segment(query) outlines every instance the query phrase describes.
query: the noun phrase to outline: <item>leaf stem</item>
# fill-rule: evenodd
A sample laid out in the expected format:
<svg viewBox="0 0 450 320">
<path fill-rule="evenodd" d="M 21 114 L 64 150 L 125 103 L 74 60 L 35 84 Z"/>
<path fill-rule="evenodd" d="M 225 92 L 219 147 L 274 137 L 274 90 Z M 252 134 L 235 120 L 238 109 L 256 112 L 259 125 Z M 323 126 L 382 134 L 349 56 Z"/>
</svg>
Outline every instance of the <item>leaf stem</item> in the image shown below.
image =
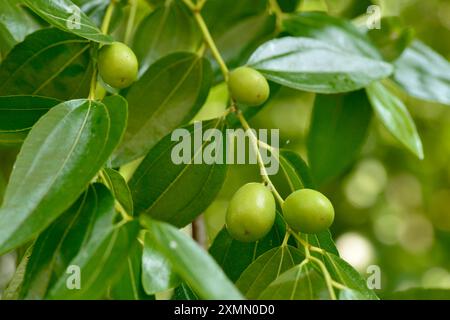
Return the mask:
<svg viewBox="0 0 450 320">
<path fill-rule="evenodd" d="M 326 267 L 322 261 L 313 256 L 310 256 L 309 259 L 313 262 L 317 264 L 321 270 L 323 275 L 325 279 L 326 284 L 330 295 L 330 298 L 333 300 L 337 300 L 336 295 L 334 291 L 333 284 L 333 280 L 330 275 Z"/>
<path fill-rule="evenodd" d="M 290 235 L 287 231 L 286 233 L 281 246 L 286 246 L 288 242 Z"/>
<path fill-rule="evenodd" d="M 130 10 L 127 26 L 124 39 L 124 43 L 127 45 L 130 45 L 132 34 L 134 24 L 136 17 L 138 2 L 137 0 L 129 0 L 131 5 Z"/>
<path fill-rule="evenodd" d="M 88 99 L 91 100 L 95 100 L 96 91 L 97 85 L 97 68 L 95 64 L 94 63 L 93 70 L 93 74 L 91 80 L 90 89 Z"/>
<path fill-rule="evenodd" d="M 336 281 L 332 280 L 332 285 L 337 289 L 342 290 L 349 289 L 348 287 Z"/>
<path fill-rule="evenodd" d="M 200 0 L 197 5 L 190 0 L 182 0 L 189 8 L 192 12 L 195 20 L 203 35 L 204 40 L 207 45 L 211 51 L 214 58 L 217 62 L 226 82 L 228 81 L 229 70 L 223 58 L 220 53 L 214 40 L 201 14 L 201 11 L 206 1 Z"/>
</svg>

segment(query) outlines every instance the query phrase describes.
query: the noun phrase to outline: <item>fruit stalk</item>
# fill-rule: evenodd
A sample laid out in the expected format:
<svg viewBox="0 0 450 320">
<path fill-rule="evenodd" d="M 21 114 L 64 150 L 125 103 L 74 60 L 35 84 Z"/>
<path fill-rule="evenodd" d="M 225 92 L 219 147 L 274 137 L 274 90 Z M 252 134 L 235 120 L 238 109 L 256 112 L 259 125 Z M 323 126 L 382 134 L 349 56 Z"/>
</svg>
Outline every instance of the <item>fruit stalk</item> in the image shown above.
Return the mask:
<svg viewBox="0 0 450 320">
<path fill-rule="evenodd" d="M 244 130 L 248 131 L 251 140 L 257 156 L 257 161 L 260 168 L 260 173 L 264 181 L 269 187 L 280 205 L 284 204 L 284 200 L 279 193 L 269 177 L 259 150 L 258 141 L 257 137 L 254 134 L 250 126 L 240 110 L 236 110 L 236 114 Z"/>
</svg>

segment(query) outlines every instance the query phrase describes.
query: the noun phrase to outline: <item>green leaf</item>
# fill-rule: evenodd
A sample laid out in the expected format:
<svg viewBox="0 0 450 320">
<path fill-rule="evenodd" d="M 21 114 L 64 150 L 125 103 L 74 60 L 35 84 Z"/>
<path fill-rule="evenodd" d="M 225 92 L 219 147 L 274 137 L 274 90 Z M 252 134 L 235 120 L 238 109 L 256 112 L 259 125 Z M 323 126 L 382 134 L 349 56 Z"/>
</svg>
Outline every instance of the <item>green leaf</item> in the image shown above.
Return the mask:
<svg viewBox="0 0 450 320">
<path fill-rule="evenodd" d="M 205 5 L 202 11 L 202 14 L 211 32 L 216 35 L 226 32 L 237 21 L 249 16 L 257 15 L 266 11 L 268 2 L 267 0 L 242 0 L 235 3 L 232 7 L 227 0 L 208 0 Z"/>
<path fill-rule="evenodd" d="M 238 299 L 242 299 L 241 295 L 214 260 L 211 256 L 200 247 L 189 237 L 181 231 L 165 223 L 146 220 L 144 223 L 149 230 L 149 234 L 156 245 L 159 249 L 172 264 L 176 273 L 203 299 L 215 299 L 219 300 Z"/>
<path fill-rule="evenodd" d="M 450 300 L 450 289 L 426 288 L 412 288 L 407 290 L 395 292 L 385 296 L 384 299 L 391 300 Z"/>
<path fill-rule="evenodd" d="M 122 145 L 118 149 L 113 160 L 114 166 L 122 165 L 145 155 L 160 140 L 176 128 L 187 123 L 194 117 L 206 100 L 211 84 L 211 68 L 207 60 L 193 53 L 174 53 L 159 60 L 144 74 L 142 78 L 131 87 L 126 95 L 129 105 L 129 122 Z"/>
<path fill-rule="evenodd" d="M 3 137 L 0 142 L 2 144 L 8 144 L 13 142 L 17 143 L 22 141 L 31 128 L 39 119 L 43 115 L 56 105 L 60 103 L 60 101 L 55 99 L 35 96 L 5 96 L 0 98 L 0 133 Z"/>
<path fill-rule="evenodd" d="M 141 74 L 143 73 L 156 61 L 166 55 L 179 51 L 193 51 L 197 49 L 201 40 L 201 36 L 194 20 L 190 12 L 180 0 L 168 1 L 162 6 L 158 8 L 154 11 L 141 22 L 136 32 L 132 47 L 136 54 L 140 63 Z"/>
<path fill-rule="evenodd" d="M 191 222 L 209 206 L 220 190 L 225 179 L 227 167 L 223 159 L 218 159 L 221 163 L 206 164 L 205 162 L 197 163 L 207 148 L 217 147 L 220 151 L 223 146 L 217 139 L 225 141 L 225 125 L 222 119 L 208 121 L 202 124 L 198 123 L 181 129 L 182 136 L 177 136 L 172 140 L 172 135 L 167 136 L 151 150 L 136 170 L 129 183 L 135 207 L 136 214 L 145 214 L 155 219 L 165 221 L 179 227 L 185 226 Z M 217 129 L 222 135 L 213 137 L 208 133 L 208 129 Z M 184 162 L 179 164 L 174 163 L 174 156 L 178 157 L 183 152 Z M 177 151 L 180 146 L 187 149 L 181 152 Z"/>
<path fill-rule="evenodd" d="M 126 99 L 119 95 L 113 95 L 105 97 L 102 103 L 106 106 L 109 115 L 110 125 L 110 130 L 107 143 L 105 147 L 105 153 L 106 151 L 105 159 L 107 159 L 113 152 L 122 140 L 124 136 L 127 125 L 128 119 L 128 103 Z"/>
<path fill-rule="evenodd" d="M 0 66 L 0 95 L 37 95 L 51 97 L 62 100 L 87 97 L 89 89 L 89 85 L 92 74 L 92 68 L 89 51 L 90 43 L 86 40 L 56 29 L 42 29 L 30 35 L 21 43 L 14 48 Z"/>
<path fill-rule="evenodd" d="M 78 254 L 89 237 L 93 226 L 97 219 L 107 212 L 114 216 L 113 203 L 109 192 L 103 185 L 97 184 L 89 187 L 87 191 L 59 218 L 40 235 L 34 243 L 34 247 L 27 266 L 21 293 L 22 298 L 35 300 L 44 298 L 50 285 L 53 277 L 60 278 L 66 271 L 66 269 L 72 259 Z"/>
<path fill-rule="evenodd" d="M 133 202 L 130 190 L 127 183 L 123 177 L 119 172 L 109 168 L 105 168 L 103 171 L 107 186 L 108 186 L 112 193 L 114 197 L 120 204 L 123 208 L 129 215 L 133 215 Z"/>
<path fill-rule="evenodd" d="M 35 13 L 52 25 L 60 29 L 77 35 L 81 37 L 95 42 L 104 43 L 112 43 L 113 39 L 109 36 L 102 33 L 98 27 L 94 24 L 86 14 L 70 0 L 24 0 L 24 3 Z"/>
<path fill-rule="evenodd" d="M 381 56 L 376 48 L 370 41 L 366 34 L 362 33 L 357 27 L 347 20 L 335 17 L 319 12 L 304 12 L 292 14 L 283 20 L 283 29 L 292 36 L 312 38 L 320 40 L 334 45 L 344 50 L 370 58 L 380 60 Z"/>
<path fill-rule="evenodd" d="M 174 272 L 171 263 L 158 248 L 156 244 L 148 233 L 146 233 L 144 243 L 144 249 L 142 259 L 142 282 L 144 289 L 147 294 L 153 294 L 165 291 L 175 287 L 179 284 L 180 280 L 178 276 Z"/>
<path fill-rule="evenodd" d="M 127 260 L 128 254 L 133 244 L 135 244 L 139 229 L 139 225 L 135 220 L 124 225 L 112 225 L 111 214 L 105 213 L 106 217 L 101 217 L 97 224 L 93 226 L 92 236 L 80 252 L 70 263 L 71 266 L 77 266 L 80 268 L 81 282 L 80 290 L 72 290 L 67 287 L 67 282 L 70 282 L 70 276 L 77 275 L 68 273 L 60 277 L 52 287 L 49 292 L 46 299 L 69 300 L 77 300 L 81 299 L 85 300 L 98 299 L 105 295 L 110 285 L 121 276 L 123 271 L 127 264 Z M 111 195 L 111 210 L 114 210 L 114 201 Z"/>
<path fill-rule="evenodd" d="M 366 300 L 378 300 L 378 298 L 374 291 L 368 288 L 366 282 L 354 268 L 346 262 L 337 256 L 331 253 L 325 252 L 324 258 L 326 262 L 327 268 L 331 275 L 334 280 L 353 290 L 359 293 L 352 295 L 353 299 L 358 298 Z M 344 294 L 343 298 L 348 297 L 348 292 Z"/>
<path fill-rule="evenodd" d="M 363 294 L 355 290 L 349 289 L 344 289 L 339 292 L 339 300 L 366 300 Z"/>
<path fill-rule="evenodd" d="M 219 232 L 209 250 L 210 253 L 222 268 L 231 281 L 235 282 L 240 276 L 245 269 L 261 255 L 273 248 L 280 246 L 283 240 L 285 232 L 284 227 L 284 223 L 280 215 L 277 215 L 277 218 L 273 227 L 269 234 L 257 242 L 249 243 L 244 243 L 236 240 L 231 237 L 225 227 Z"/>
<path fill-rule="evenodd" d="M 393 77 L 396 83 L 406 91 L 410 95 L 417 98 L 436 102 L 448 105 L 450 105 L 450 63 L 444 58 L 420 41 L 414 41 L 412 44 L 395 63 L 395 71 Z"/>
<path fill-rule="evenodd" d="M 60 103 L 60 101 L 56 99 L 36 96 L 4 96 L 0 98 L 0 132 L 23 131 L 27 131 L 46 113 L 54 106 Z"/>
<path fill-rule="evenodd" d="M 304 160 L 295 151 L 281 149 L 279 156 L 279 170 L 277 174 L 271 177 L 272 181 L 282 197 L 285 198 L 295 191 L 304 188 L 314 188 L 314 186 L 309 168 Z"/>
<path fill-rule="evenodd" d="M 385 88 L 383 84 L 376 82 L 367 87 L 367 93 L 370 101 L 379 119 L 391 134 L 399 140 L 403 145 L 420 159 L 424 158 L 422 143 L 413 120 L 406 107 L 400 99 L 392 94 Z"/>
<path fill-rule="evenodd" d="M 273 34 L 275 30 L 275 18 L 268 15 L 267 6 L 269 1 L 265 0 L 244 0 L 236 1 L 231 7 L 228 0 L 208 0 L 203 8 L 202 13 L 206 24 L 216 42 L 217 46 L 229 68 L 233 69 L 245 63 L 253 51 L 262 43 L 270 38 Z M 216 79 L 221 80 L 222 76 L 218 66 L 213 58 L 213 67 Z"/>
<path fill-rule="evenodd" d="M 143 273 L 141 260 L 143 256 L 143 251 L 141 243 L 136 242 L 127 257 L 126 265 L 122 274 L 117 281 L 111 288 L 109 294 L 109 298 L 116 300 L 154 300 L 154 296 L 147 295 L 144 289 L 142 281 L 141 281 Z"/>
<path fill-rule="evenodd" d="M 370 123 L 372 116 L 372 110 L 365 91 L 363 90 L 343 95 L 318 95 L 316 98 L 312 115 L 307 145 L 309 162 L 314 179 L 314 181 L 320 185 L 336 177 L 349 167 L 356 157 L 367 137 Z"/>
<path fill-rule="evenodd" d="M 37 122 L 26 139 L 18 156 L 6 190 L 3 205 L 0 211 L 0 255 L 28 241 L 42 231 L 70 206 L 84 190 L 106 161 L 119 141 L 121 134 L 124 130 L 124 126 L 117 126 L 119 116 L 126 119 L 126 104 L 122 103 L 108 108 L 102 103 L 88 100 L 73 100 L 61 104 L 53 108 Z"/>
<path fill-rule="evenodd" d="M 327 294 L 326 285 L 323 279 L 314 268 L 308 264 L 300 264 L 288 270 L 275 279 L 263 292 L 258 299 L 267 300 L 322 300 L 328 298 Z"/>
<path fill-rule="evenodd" d="M 389 77 L 393 70 L 390 64 L 363 56 L 321 40 L 305 38 L 286 37 L 269 41 L 258 48 L 249 60 L 249 65 L 258 70 L 270 80 L 285 86 L 300 90 L 322 93 L 338 93 L 352 91 L 363 88 L 374 81 Z"/>
<path fill-rule="evenodd" d="M 236 283 L 236 285 L 245 296 L 249 299 L 257 299 L 267 287 L 285 271 L 293 267 L 302 261 L 304 257 L 302 253 L 298 249 L 291 246 L 279 246 L 281 247 L 271 249 L 255 260 L 242 274 Z"/>
<path fill-rule="evenodd" d="M 14 0 L 2 0 L 0 3 L 0 11 L 2 14 L 0 17 L 0 62 L 2 56 L 6 56 L 11 49 L 18 43 L 22 42 L 27 35 L 35 31 L 38 27 L 37 23 L 26 13 L 20 5 L 22 1 Z"/>
<path fill-rule="evenodd" d="M 275 16 L 268 16 L 266 12 L 258 15 L 244 18 L 239 20 L 223 33 L 215 36 L 217 46 L 225 62 L 230 69 L 237 68 L 246 62 L 257 47 L 265 41 L 269 40 L 273 34 L 275 29 Z M 222 80 L 223 75 L 222 75 L 218 65 L 212 57 L 212 55 L 209 55 L 213 62 L 213 69 L 217 79 Z"/>
</svg>

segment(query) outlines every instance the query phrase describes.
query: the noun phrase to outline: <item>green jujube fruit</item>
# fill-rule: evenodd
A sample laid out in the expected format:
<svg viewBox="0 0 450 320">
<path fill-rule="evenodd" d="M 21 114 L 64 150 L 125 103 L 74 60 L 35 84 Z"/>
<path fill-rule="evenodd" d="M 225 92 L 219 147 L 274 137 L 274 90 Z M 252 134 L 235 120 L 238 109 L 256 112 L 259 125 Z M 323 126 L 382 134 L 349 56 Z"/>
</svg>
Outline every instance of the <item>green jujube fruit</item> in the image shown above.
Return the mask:
<svg viewBox="0 0 450 320">
<path fill-rule="evenodd" d="M 230 73 L 228 81 L 229 90 L 233 99 L 237 102 L 249 106 L 258 106 L 264 103 L 269 98 L 270 92 L 270 88 L 268 83 L 264 76 L 256 70 L 248 67 L 240 67 Z"/>
<path fill-rule="evenodd" d="M 254 242 L 264 237 L 271 229 L 274 223 L 276 215 L 276 209 L 275 200 L 272 194 L 267 187 L 259 183 L 248 183 L 240 188 L 233 196 L 229 204 L 226 216 L 226 226 L 231 236 L 237 240 L 244 242 Z"/>
<path fill-rule="evenodd" d="M 128 87 L 134 82 L 136 81 L 138 74 L 138 61 L 135 54 L 129 47 L 122 43 L 118 42 L 114 42 L 113 44 L 102 47 L 98 56 L 98 68 L 100 75 L 105 82 L 106 83 L 114 88 L 121 89 Z"/>
<path fill-rule="evenodd" d="M 282 209 L 285 220 L 294 231 L 312 234 L 318 233 L 324 231 L 330 227 L 333 222 L 335 213 L 333 206 L 329 199 L 321 193 L 317 191 L 309 189 L 301 189 L 294 192 L 288 196 L 283 204 Z"/>
</svg>

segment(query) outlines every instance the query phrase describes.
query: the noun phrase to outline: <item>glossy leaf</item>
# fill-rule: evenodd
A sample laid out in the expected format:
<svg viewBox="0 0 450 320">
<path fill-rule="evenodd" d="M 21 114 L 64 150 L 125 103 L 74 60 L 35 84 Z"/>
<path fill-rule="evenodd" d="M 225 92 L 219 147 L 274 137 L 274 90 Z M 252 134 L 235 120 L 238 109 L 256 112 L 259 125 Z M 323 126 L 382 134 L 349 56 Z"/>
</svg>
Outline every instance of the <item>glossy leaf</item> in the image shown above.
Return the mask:
<svg viewBox="0 0 450 320">
<path fill-rule="evenodd" d="M 0 62 L 2 56 L 6 56 L 11 49 L 18 43 L 22 42 L 27 35 L 33 32 L 38 28 L 38 25 L 25 11 L 20 5 L 19 7 L 20 1 L 16 0 L 2 0 L 0 3 L 0 12 L 2 12 L 2 16 L 0 18 Z"/>
<path fill-rule="evenodd" d="M 61 104 L 53 108 L 44 116 L 35 125 L 26 139 L 18 156 L 6 190 L 3 204 L 0 210 L 0 253 L 6 252 L 31 239 L 41 232 L 70 206 L 84 190 L 106 161 L 117 144 L 124 129 L 124 125 L 113 127 L 119 117 L 126 119 L 126 104 L 122 103 L 108 108 L 102 103 L 88 100 L 73 100 Z"/>
<path fill-rule="evenodd" d="M 384 125 L 389 132 L 400 141 L 403 145 L 420 159 L 424 158 L 422 143 L 413 120 L 406 107 L 400 99 L 389 92 L 381 83 L 377 82 L 369 86 L 366 90 L 372 106 L 373 107 L 378 118 Z"/>
<path fill-rule="evenodd" d="M 268 286 L 260 296 L 259 298 L 265 300 L 321 300 L 328 299 L 325 282 L 315 269 L 314 267 L 309 264 L 300 264 L 288 270 L 282 274 Z"/>
<path fill-rule="evenodd" d="M 374 59 L 381 59 L 381 56 L 376 47 L 371 43 L 369 38 L 350 22 L 346 20 L 328 15 L 320 12 L 304 12 L 292 14 L 283 20 L 283 29 L 292 36 L 314 38 L 334 45 L 346 51 L 365 56 Z"/>
<path fill-rule="evenodd" d="M 139 230 L 139 224 L 135 221 L 120 225 L 113 226 L 110 214 L 93 226 L 92 236 L 80 252 L 70 263 L 70 265 L 80 267 L 81 285 L 79 290 L 70 290 L 67 286 L 68 277 L 72 274 L 65 274 L 59 278 L 51 288 L 46 298 L 52 300 L 56 299 L 61 300 L 76 300 L 81 299 L 85 300 L 98 299 L 105 295 L 109 287 L 122 273 L 127 264 L 127 259 L 128 253 L 135 241 Z M 111 196 L 112 210 L 114 202 Z"/>
<path fill-rule="evenodd" d="M 23 131 L 27 131 L 46 113 L 54 106 L 60 103 L 60 101 L 56 99 L 36 96 L 4 96 L 0 98 L 0 132 Z"/>
<path fill-rule="evenodd" d="M 0 66 L 0 95 L 37 95 L 51 97 L 62 100 L 67 100 L 75 98 L 85 98 L 88 94 L 92 70 L 89 51 L 90 43 L 86 40 L 57 29 L 44 29 L 31 34 L 21 43 L 14 48 Z"/>
<path fill-rule="evenodd" d="M 450 63 L 444 58 L 420 41 L 415 41 L 403 54 L 395 63 L 395 71 L 393 77 L 396 83 L 406 91 L 410 95 L 417 98 L 436 102 L 448 105 L 450 105 Z"/>
<path fill-rule="evenodd" d="M 152 237 L 146 234 L 144 242 L 144 247 L 142 259 L 142 282 L 144 289 L 147 294 L 154 294 L 160 292 L 166 291 L 177 286 L 180 281 L 178 276 L 174 273 L 172 264 L 163 254 L 162 252 L 158 250 L 158 246 L 154 243 Z"/>
<path fill-rule="evenodd" d="M 296 89 L 321 93 L 339 93 L 357 90 L 366 86 L 376 80 L 387 78 L 392 72 L 392 66 L 384 62 L 366 57 L 333 45 L 325 41 L 307 38 L 285 37 L 268 41 L 257 49 L 248 62 L 250 66 L 258 70 L 269 79 L 282 85 Z"/>
<path fill-rule="evenodd" d="M 200 247 L 188 236 L 181 231 L 165 223 L 146 220 L 145 224 L 149 231 L 149 235 L 159 249 L 172 264 L 176 273 L 203 299 L 213 299 L 224 300 L 233 299 L 237 300 L 243 297 L 226 276 L 211 256 Z"/>
<path fill-rule="evenodd" d="M 8 144 L 19 143 L 23 141 L 31 128 L 39 119 L 43 115 L 56 105 L 60 103 L 60 101 L 55 99 L 35 96 L 5 96 L 0 98 L 0 144 Z"/>
<path fill-rule="evenodd" d="M 105 211 L 114 214 L 113 205 L 109 191 L 103 185 L 97 184 L 89 187 L 88 191 L 81 195 L 77 202 L 41 234 L 34 243 L 33 251 L 31 255 L 27 266 L 21 294 L 22 298 L 35 300 L 44 298 L 50 285 L 53 277 L 61 277 L 66 271 L 66 269 L 70 262 L 78 253 L 90 236 L 90 232 L 97 218 L 101 216 Z"/>
<path fill-rule="evenodd" d="M 70 0 L 24 0 L 24 3 L 35 13 L 52 25 L 60 29 L 74 34 L 89 40 L 101 43 L 112 43 L 113 39 L 109 36 L 102 33 L 98 27 L 94 24 L 86 14 Z"/>
<path fill-rule="evenodd" d="M 202 11 L 205 21 L 212 34 L 216 36 L 224 33 L 232 27 L 238 21 L 250 16 L 254 16 L 266 12 L 268 0 L 242 0 L 235 3 L 232 7 L 227 0 L 208 0 L 205 5 Z"/>
<path fill-rule="evenodd" d="M 213 38 L 214 38 L 218 48 L 230 69 L 235 68 L 245 63 L 253 51 L 261 44 L 274 34 L 275 30 L 275 20 L 273 16 L 269 16 L 267 10 L 268 0 L 244 0 L 236 1 L 231 7 L 228 0 L 208 0 L 202 10 L 202 14 Z M 211 55 L 216 80 L 222 80 L 222 75 L 216 62 Z"/>
<path fill-rule="evenodd" d="M 154 147 L 141 163 L 132 177 L 129 183 L 135 207 L 136 214 L 145 214 L 155 219 L 165 221 L 182 228 L 204 211 L 215 198 L 221 188 L 226 176 L 226 165 L 217 163 L 209 164 L 197 162 L 207 147 L 214 147 L 223 148 L 216 139 L 208 134 L 207 129 L 218 129 L 223 135 L 219 137 L 225 141 L 224 131 L 225 127 L 224 122 L 219 119 L 207 122 L 194 124 L 183 129 L 183 136 L 177 137 L 172 142 L 172 136 L 168 135 Z M 184 147 L 187 141 L 190 150 L 179 152 L 187 155 L 182 157 L 189 161 L 175 165 L 173 155 L 175 146 L 179 147 L 180 142 Z M 224 163 L 223 159 L 217 159 Z M 206 138 L 203 142 L 202 137 Z"/>
<path fill-rule="evenodd" d="M 314 181 L 320 185 L 336 177 L 349 167 L 356 157 L 367 137 L 370 123 L 372 116 L 372 110 L 366 94 L 363 90 L 344 95 L 317 95 L 315 102 L 309 132 L 307 145 L 309 162 L 314 179 Z"/>
<path fill-rule="evenodd" d="M 303 254 L 298 249 L 291 246 L 283 246 L 271 249 L 255 260 L 242 274 L 236 283 L 236 285 L 245 296 L 249 299 L 257 299 L 267 287 L 285 271 L 295 266 L 303 260 Z"/>
<path fill-rule="evenodd" d="M 141 74 L 145 72 L 154 62 L 166 55 L 179 51 L 194 51 L 199 45 L 201 41 L 201 35 L 193 18 L 189 11 L 182 2 L 178 0 L 168 1 L 162 6 L 158 8 L 142 21 L 137 29 L 132 47 L 136 54 L 140 63 Z"/>
<path fill-rule="evenodd" d="M 378 300 L 378 298 L 374 291 L 368 288 L 366 282 L 355 269 L 351 266 L 345 261 L 333 254 L 326 252 L 325 257 L 326 265 L 334 280 L 344 285 L 350 289 L 358 292 L 358 295 L 353 295 L 353 299 L 358 297 L 365 300 Z"/>
<path fill-rule="evenodd" d="M 209 250 L 210 253 L 221 267 L 229 278 L 234 282 L 238 279 L 244 270 L 261 255 L 269 250 L 280 246 L 283 240 L 285 232 L 284 222 L 278 214 L 275 224 L 269 234 L 259 241 L 250 243 L 244 243 L 236 240 L 231 237 L 225 227 L 219 232 Z"/>
<path fill-rule="evenodd" d="M 309 168 L 305 161 L 295 151 L 281 149 L 279 156 L 279 170 L 277 174 L 271 177 L 272 180 L 275 186 L 283 198 L 285 198 L 295 191 L 304 188 L 314 188 L 314 186 Z"/>
<path fill-rule="evenodd" d="M 233 69 L 238 67 L 245 63 L 257 47 L 269 39 L 275 30 L 275 17 L 267 15 L 267 13 L 263 13 L 258 15 L 248 17 L 238 21 L 232 25 L 225 32 L 215 36 L 217 46 L 229 68 Z M 216 77 L 214 78 L 221 80 L 223 76 L 217 64 L 211 55 L 210 57 L 213 62 L 213 67 Z"/>
<path fill-rule="evenodd" d="M 141 243 L 135 242 L 126 259 L 126 265 L 122 274 L 117 281 L 111 288 L 109 292 L 109 298 L 116 300 L 154 300 L 154 296 L 147 295 L 144 289 L 142 281 L 141 281 L 143 273 L 141 260 L 142 260 L 143 251 Z"/>
<path fill-rule="evenodd" d="M 339 291 L 339 300 L 366 300 L 363 294 L 355 290 L 349 289 L 344 289 Z"/>
<path fill-rule="evenodd" d="M 105 182 L 111 191 L 114 197 L 120 204 L 123 208 L 129 215 L 133 215 L 133 202 L 130 190 L 127 183 L 123 177 L 119 172 L 109 168 L 105 168 L 103 172 L 106 180 Z"/>
<path fill-rule="evenodd" d="M 176 128 L 189 122 L 199 110 L 206 100 L 211 84 L 211 69 L 207 60 L 192 53 L 175 53 L 159 60 L 145 73 L 141 79 L 132 86 L 126 95 L 129 105 L 129 121 L 122 145 L 118 149 L 113 160 L 114 166 L 122 165 L 143 156 L 162 138 Z"/>
</svg>

